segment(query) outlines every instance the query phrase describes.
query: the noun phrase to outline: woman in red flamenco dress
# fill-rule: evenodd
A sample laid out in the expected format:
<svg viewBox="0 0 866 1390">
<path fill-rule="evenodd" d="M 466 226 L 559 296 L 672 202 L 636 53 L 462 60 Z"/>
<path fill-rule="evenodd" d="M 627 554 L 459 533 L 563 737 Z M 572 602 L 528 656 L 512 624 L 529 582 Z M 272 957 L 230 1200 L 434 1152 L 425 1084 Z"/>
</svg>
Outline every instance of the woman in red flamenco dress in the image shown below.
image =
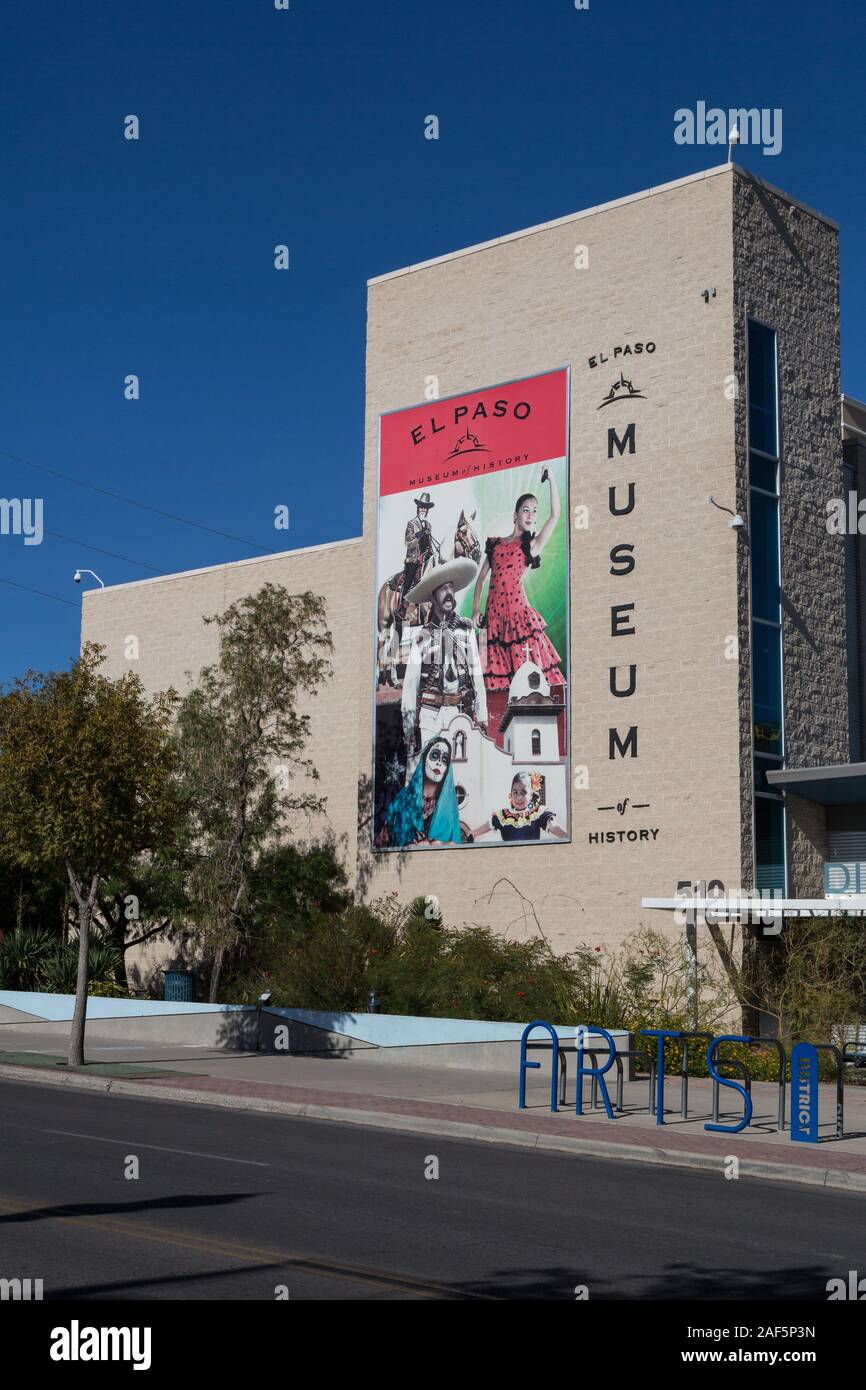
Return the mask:
<svg viewBox="0 0 866 1390">
<path fill-rule="evenodd" d="M 473 624 L 481 626 L 480 608 L 483 586 L 489 574 L 490 580 L 485 617 L 487 652 L 484 680 L 488 696 L 488 715 L 491 735 L 495 734 L 506 705 L 510 683 L 517 669 L 528 659 L 540 667 L 551 686 L 564 686 L 559 654 L 547 635 L 545 618 L 530 605 L 524 590 L 526 570 L 539 568 L 541 554 L 560 520 L 560 505 L 555 479 L 546 467 L 542 472 L 541 481 L 547 481 L 550 489 L 550 515 L 536 536 L 535 529 L 539 503 L 534 494 L 524 494 L 516 501 L 513 532 L 507 537 L 489 538 L 486 543 L 486 557 L 476 582 L 473 601 Z"/>
</svg>

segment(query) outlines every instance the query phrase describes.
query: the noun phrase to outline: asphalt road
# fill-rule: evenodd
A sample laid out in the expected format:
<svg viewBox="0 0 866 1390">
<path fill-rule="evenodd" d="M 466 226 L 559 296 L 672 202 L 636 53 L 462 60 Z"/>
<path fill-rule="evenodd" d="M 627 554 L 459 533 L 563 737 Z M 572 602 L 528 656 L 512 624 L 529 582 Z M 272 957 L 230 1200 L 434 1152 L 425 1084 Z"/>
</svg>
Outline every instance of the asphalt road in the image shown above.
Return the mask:
<svg viewBox="0 0 866 1390">
<path fill-rule="evenodd" d="M 866 1197 L 781 1183 L 570 1156 L 347 1125 L 111 1096 L 16 1082 L 0 1082 L 0 1278 L 43 1278 L 45 1299 L 274 1299 L 277 1286 L 285 1286 L 291 1299 L 574 1299 L 576 1285 L 587 1285 L 590 1299 L 825 1299 L 827 1279 L 866 1269 Z M 130 1155 L 138 1158 L 138 1179 L 123 1177 Z M 425 1178 L 428 1156 L 438 1158 L 438 1179 Z"/>
</svg>

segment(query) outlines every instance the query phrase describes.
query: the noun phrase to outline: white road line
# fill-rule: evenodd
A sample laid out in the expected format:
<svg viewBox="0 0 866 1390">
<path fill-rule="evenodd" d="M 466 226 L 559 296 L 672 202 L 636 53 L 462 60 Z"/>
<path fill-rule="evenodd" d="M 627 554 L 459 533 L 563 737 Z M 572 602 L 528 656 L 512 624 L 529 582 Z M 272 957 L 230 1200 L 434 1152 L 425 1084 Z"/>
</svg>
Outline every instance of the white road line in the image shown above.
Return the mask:
<svg viewBox="0 0 866 1390">
<path fill-rule="evenodd" d="M 194 1151 L 182 1150 L 138 1142 L 133 1140 L 121 1140 L 66 1131 L 61 1131 L 44 1128 L 41 1132 L 69 1137 L 75 1137 L 96 1142 L 102 1142 L 122 1145 L 130 1149 L 141 1148 L 181 1155 L 199 1157 L 254 1166 L 267 1167 L 272 1166 L 267 1163 Z"/>
</svg>

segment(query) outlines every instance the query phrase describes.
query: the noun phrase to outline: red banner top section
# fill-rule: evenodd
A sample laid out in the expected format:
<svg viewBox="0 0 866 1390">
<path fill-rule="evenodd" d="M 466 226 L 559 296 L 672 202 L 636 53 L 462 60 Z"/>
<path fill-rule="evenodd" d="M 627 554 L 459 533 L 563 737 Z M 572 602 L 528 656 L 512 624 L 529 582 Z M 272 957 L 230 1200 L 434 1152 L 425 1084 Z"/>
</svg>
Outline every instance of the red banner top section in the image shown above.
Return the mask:
<svg viewBox="0 0 866 1390">
<path fill-rule="evenodd" d="M 435 400 L 380 417 L 380 496 L 476 476 L 566 456 L 568 410 L 567 369 L 560 370 L 442 400 Z"/>
</svg>

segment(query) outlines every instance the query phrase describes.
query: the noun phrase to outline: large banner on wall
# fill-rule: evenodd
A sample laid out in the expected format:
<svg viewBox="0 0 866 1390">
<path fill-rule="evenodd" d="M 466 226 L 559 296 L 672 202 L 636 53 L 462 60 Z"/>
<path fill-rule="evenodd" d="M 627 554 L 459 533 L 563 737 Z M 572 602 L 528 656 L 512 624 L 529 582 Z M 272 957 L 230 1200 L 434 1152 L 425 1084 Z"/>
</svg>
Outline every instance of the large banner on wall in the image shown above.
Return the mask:
<svg viewBox="0 0 866 1390">
<path fill-rule="evenodd" d="M 569 598 L 568 368 L 380 416 L 373 775 L 373 836 L 375 849 L 385 851 L 551 842 L 569 839 L 568 606 Z"/>
</svg>

